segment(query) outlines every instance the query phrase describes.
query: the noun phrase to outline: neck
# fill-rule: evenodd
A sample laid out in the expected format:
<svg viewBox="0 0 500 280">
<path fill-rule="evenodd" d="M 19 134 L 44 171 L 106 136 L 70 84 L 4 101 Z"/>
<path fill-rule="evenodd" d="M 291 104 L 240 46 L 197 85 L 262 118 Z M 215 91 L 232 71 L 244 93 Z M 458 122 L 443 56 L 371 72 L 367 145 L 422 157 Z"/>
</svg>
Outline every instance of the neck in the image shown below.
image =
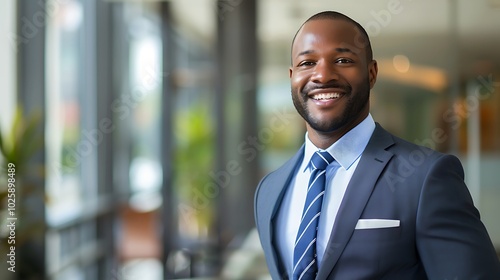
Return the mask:
<svg viewBox="0 0 500 280">
<path fill-rule="evenodd" d="M 308 136 L 311 142 L 317 147 L 321 149 L 326 149 L 332 145 L 340 139 L 344 135 L 364 120 L 368 115 L 368 114 L 360 116 L 362 117 L 355 119 L 348 123 L 342 126 L 335 130 L 326 132 L 313 129 L 308 123 L 306 123 L 307 133 L 308 131 Z"/>
<path fill-rule="evenodd" d="M 311 142 L 317 147 L 324 150 L 331 146 L 333 144 L 344 135 L 348 131 L 342 132 L 338 130 L 331 132 L 323 132 L 315 130 L 308 125 L 307 124 L 307 128 L 308 136 Z"/>
</svg>

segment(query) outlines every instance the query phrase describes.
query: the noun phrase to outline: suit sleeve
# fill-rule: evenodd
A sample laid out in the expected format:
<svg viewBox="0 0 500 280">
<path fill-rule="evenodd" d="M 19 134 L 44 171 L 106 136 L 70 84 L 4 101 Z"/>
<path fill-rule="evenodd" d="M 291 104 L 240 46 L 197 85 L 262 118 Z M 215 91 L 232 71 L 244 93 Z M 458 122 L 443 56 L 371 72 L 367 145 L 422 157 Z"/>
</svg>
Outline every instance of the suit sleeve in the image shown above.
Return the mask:
<svg viewBox="0 0 500 280">
<path fill-rule="evenodd" d="M 255 221 L 263 251 L 265 256 L 269 272 L 273 279 L 281 279 L 279 270 L 276 261 L 275 252 L 273 251 L 271 231 L 270 227 L 271 225 L 266 218 L 262 218 L 269 215 L 273 208 L 273 204 L 268 201 L 269 197 L 268 193 L 269 189 L 268 179 L 269 179 L 272 173 L 265 176 L 261 181 L 258 186 L 256 190 L 254 201 L 254 209 Z"/>
<path fill-rule="evenodd" d="M 500 265 L 490 238 L 483 224 L 480 220 L 479 212 L 475 207 L 467 187 L 464 182 L 464 173 L 461 163 L 455 156 L 443 155 L 430 167 L 425 179 L 418 205 L 416 230 L 417 242 L 417 248 L 425 270 L 429 279 L 500 279 Z"/>
</svg>

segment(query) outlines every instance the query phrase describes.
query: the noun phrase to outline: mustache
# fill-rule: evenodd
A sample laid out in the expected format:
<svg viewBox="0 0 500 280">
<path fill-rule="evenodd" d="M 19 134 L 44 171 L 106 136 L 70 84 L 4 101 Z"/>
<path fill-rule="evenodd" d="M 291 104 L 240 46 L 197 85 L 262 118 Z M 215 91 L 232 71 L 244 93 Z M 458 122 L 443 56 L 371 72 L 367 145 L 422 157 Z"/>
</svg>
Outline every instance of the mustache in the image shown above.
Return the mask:
<svg viewBox="0 0 500 280">
<path fill-rule="evenodd" d="M 348 84 L 342 84 L 338 82 L 329 82 L 331 83 L 321 84 L 314 84 L 306 85 L 302 90 L 302 95 L 307 96 L 310 91 L 320 89 L 339 89 L 344 92 L 349 93 L 351 93 L 352 89 L 352 87 Z"/>
</svg>

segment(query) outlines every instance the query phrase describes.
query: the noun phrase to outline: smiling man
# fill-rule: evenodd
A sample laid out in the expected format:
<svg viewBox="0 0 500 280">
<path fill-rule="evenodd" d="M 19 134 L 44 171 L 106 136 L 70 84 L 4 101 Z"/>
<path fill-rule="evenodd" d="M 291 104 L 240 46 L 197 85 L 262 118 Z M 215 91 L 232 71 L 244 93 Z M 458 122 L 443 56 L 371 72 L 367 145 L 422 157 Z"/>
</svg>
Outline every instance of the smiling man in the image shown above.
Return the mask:
<svg viewBox="0 0 500 280">
<path fill-rule="evenodd" d="M 319 19 L 309 21 L 299 30 L 292 47 L 292 66 L 290 70 L 293 102 L 299 113 L 306 121 L 307 128 L 310 133 L 310 139 L 320 148 L 326 149 L 343 135 L 364 120 L 369 115 L 369 92 L 375 83 L 377 72 L 377 63 L 372 59 L 371 48 L 366 45 L 367 40 L 358 41 L 354 39 L 368 36 L 360 33 L 362 29 L 345 20 L 336 20 L 335 24 L 324 24 L 326 19 L 320 20 L 322 16 L 326 17 L 327 13 L 315 16 Z"/>
<path fill-rule="evenodd" d="M 314 15 L 301 26 L 292 42 L 290 75 L 292 100 L 297 110 L 305 121 L 307 130 L 304 144 L 296 154 L 280 168 L 264 177 L 257 188 L 255 199 L 255 216 L 257 226 L 271 276 L 276 279 L 500 279 L 500 265 L 491 241 L 465 184 L 463 168 L 458 159 L 405 141 L 391 134 L 375 123 L 369 112 L 369 97 L 377 76 L 377 62 L 373 59 L 369 38 L 362 26 L 343 14 L 328 11 Z M 419 161 L 411 160 L 417 154 L 423 155 Z M 415 163 L 407 173 L 408 162 Z"/>
</svg>

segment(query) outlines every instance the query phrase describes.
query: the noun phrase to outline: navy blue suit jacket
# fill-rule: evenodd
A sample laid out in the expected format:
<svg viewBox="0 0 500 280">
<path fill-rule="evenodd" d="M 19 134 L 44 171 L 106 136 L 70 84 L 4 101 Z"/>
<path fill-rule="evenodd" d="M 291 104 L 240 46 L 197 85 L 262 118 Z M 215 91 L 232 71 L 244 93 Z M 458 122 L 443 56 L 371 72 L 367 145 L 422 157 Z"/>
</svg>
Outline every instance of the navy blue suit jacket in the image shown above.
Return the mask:
<svg viewBox="0 0 500 280">
<path fill-rule="evenodd" d="M 500 265 L 491 241 L 465 184 L 462 165 L 456 157 L 440 153 L 405 141 L 390 134 L 377 124 L 376 128 L 364 152 L 349 184 L 342 202 L 316 279 L 404 279 L 437 279 L 441 280 L 500 279 Z M 261 180 L 255 195 L 255 215 L 257 227 L 272 279 L 289 279 L 275 246 L 275 240 L 281 237 L 275 235 L 275 218 L 285 192 L 303 156 L 303 146 L 297 154 L 277 170 L 269 174 Z M 400 226 L 385 228 L 355 229 L 359 219 L 377 219 L 400 220 Z"/>
</svg>

